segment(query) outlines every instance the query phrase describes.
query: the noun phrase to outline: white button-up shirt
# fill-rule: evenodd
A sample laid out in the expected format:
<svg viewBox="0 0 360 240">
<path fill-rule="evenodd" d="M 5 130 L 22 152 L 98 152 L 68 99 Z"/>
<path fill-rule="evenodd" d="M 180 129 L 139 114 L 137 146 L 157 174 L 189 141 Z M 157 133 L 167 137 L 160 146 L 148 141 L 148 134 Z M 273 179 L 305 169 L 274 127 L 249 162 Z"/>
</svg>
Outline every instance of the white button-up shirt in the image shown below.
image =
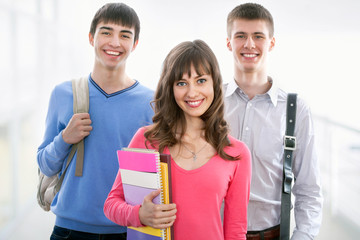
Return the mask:
<svg viewBox="0 0 360 240">
<path fill-rule="evenodd" d="M 258 231 L 272 227 L 280 223 L 282 181 L 283 173 L 283 158 L 284 150 L 283 139 L 286 128 L 286 107 L 287 93 L 274 86 L 270 78 L 272 85 L 271 89 L 265 94 L 257 95 L 250 100 L 234 81 L 224 85 L 226 118 L 231 130 L 230 134 L 240 140 L 246 143 L 252 153 L 252 175 L 250 200 L 248 208 L 248 231 Z M 312 239 L 318 234 L 322 217 L 322 198 L 320 182 L 320 173 L 314 143 L 314 135 L 313 124 L 309 108 L 302 99 L 298 97 L 295 127 L 296 149 L 293 154 L 293 173 L 296 180 L 292 189 L 295 199 L 294 206 L 296 226 L 293 234 L 292 239 Z"/>
</svg>

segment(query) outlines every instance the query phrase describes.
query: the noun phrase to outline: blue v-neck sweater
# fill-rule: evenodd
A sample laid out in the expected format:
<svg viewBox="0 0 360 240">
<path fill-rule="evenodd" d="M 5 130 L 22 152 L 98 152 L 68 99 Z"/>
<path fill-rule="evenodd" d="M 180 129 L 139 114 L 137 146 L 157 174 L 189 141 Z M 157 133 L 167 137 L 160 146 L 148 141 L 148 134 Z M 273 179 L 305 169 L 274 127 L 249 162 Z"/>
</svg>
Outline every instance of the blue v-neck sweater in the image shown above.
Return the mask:
<svg viewBox="0 0 360 240">
<path fill-rule="evenodd" d="M 56 216 L 56 225 L 61 227 L 79 231 L 94 233 L 118 233 L 125 232 L 126 228 L 118 225 L 107 219 L 103 212 L 103 205 L 115 179 L 119 167 L 116 152 L 123 147 L 127 147 L 135 132 L 142 126 L 151 124 L 153 113 L 150 102 L 153 98 L 153 91 L 143 86 L 137 81 L 131 87 L 109 95 L 102 90 L 89 76 L 89 112 L 93 129 L 84 141 L 85 147 L 83 173 L 82 177 L 75 177 L 75 156 L 67 171 L 60 191 L 56 196 L 51 206 L 51 210 Z M 71 146 L 63 141 L 62 132 L 67 125 L 73 114 L 73 101 L 71 80 L 56 86 L 51 95 L 49 105 L 43 142 L 38 148 L 37 159 L 39 167 L 44 174 L 51 176 L 64 169 Z"/>
</svg>

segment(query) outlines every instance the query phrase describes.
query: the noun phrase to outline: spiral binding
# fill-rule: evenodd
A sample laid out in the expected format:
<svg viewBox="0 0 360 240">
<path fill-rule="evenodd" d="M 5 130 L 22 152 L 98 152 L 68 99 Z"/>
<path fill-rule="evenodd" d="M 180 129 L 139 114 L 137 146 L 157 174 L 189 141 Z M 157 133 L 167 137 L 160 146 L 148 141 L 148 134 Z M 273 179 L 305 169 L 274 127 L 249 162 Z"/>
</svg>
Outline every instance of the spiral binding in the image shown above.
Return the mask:
<svg viewBox="0 0 360 240">
<path fill-rule="evenodd" d="M 159 182 L 158 181 L 158 186 L 159 186 L 161 190 L 160 195 L 160 203 L 163 204 L 165 203 L 164 196 L 164 188 L 162 174 L 160 163 L 160 154 L 158 153 L 157 152 L 156 156 L 157 172 L 158 178 L 157 178 Z M 168 239 L 167 237 L 167 233 L 166 229 L 162 229 L 161 232 L 161 238 L 164 240 Z"/>
</svg>

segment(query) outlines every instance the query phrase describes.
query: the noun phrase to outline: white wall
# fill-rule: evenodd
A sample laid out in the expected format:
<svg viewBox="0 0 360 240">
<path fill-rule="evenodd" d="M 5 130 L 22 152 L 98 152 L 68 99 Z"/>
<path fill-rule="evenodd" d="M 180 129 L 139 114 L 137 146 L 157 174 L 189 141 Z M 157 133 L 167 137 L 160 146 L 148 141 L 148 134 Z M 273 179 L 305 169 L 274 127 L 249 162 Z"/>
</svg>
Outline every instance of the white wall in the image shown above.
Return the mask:
<svg viewBox="0 0 360 240">
<path fill-rule="evenodd" d="M 356 108 L 356 103 L 360 102 L 357 86 L 360 79 L 357 70 L 360 47 L 358 43 L 360 39 L 360 2 L 355 0 L 335 1 L 318 0 L 292 1 L 282 0 L 268 1 L 254 1 L 262 4 L 272 12 L 275 24 L 276 47 L 271 55 L 270 73 L 273 77 L 285 90 L 299 92 L 301 97 L 307 100 L 314 113 L 345 123 L 356 128 L 360 128 L 360 115 Z M 243 1 L 228 0 L 224 1 L 216 0 L 184 1 L 148 0 L 128 0 L 124 2 L 135 9 L 140 17 L 141 25 L 140 41 L 138 47 L 130 58 L 128 64 L 128 73 L 132 76 L 151 88 L 155 88 L 159 75 L 162 62 L 169 50 L 182 41 L 201 39 L 206 41 L 217 55 L 225 82 L 231 80 L 233 68 L 231 54 L 226 48 L 226 18 L 228 13 L 235 6 Z M 87 35 L 90 23 L 95 11 L 107 1 L 79 1 L 61 1 L 59 11 L 61 37 L 66 43 L 72 42 L 71 47 L 74 52 L 69 49 L 60 61 L 72 58 L 72 69 L 64 69 L 69 79 L 75 73 L 82 74 L 91 70 L 93 58 L 92 49 L 88 43 Z"/>
<path fill-rule="evenodd" d="M 1 50 L 0 61 L 0 229 L 29 206 L 29 201 L 33 201 L 37 181 L 36 150 L 42 139 L 46 111 L 50 92 L 57 83 L 87 74 L 91 71 L 94 57 L 92 48 L 88 42 L 88 32 L 93 14 L 107 1 L 97 0 L 0 0 L 0 19 L 2 26 L 0 41 Z M 254 1 L 260 3 L 272 12 L 275 22 L 276 47 L 271 54 L 269 73 L 285 90 L 298 92 L 310 105 L 314 114 L 360 129 L 360 112 L 357 105 L 360 101 L 358 91 L 360 78 L 358 72 L 360 49 L 360 1 L 352 0 L 335 1 L 331 0 L 306 0 L 300 1 L 278 0 Z M 201 39 L 207 42 L 217 55 L 225 82 L 232 80 L 232 54 L 226 48 L 226 18 L 229 11 L 244 1 L 226 0 L 124 0 L 138 12 L 141 23 L 140 43 L 129 59 L 127 67 L 129 75 L 151 88 L 155 89 L 159 76 L 162 62 L 171 48 L 183 41 Z"/>
</svg>

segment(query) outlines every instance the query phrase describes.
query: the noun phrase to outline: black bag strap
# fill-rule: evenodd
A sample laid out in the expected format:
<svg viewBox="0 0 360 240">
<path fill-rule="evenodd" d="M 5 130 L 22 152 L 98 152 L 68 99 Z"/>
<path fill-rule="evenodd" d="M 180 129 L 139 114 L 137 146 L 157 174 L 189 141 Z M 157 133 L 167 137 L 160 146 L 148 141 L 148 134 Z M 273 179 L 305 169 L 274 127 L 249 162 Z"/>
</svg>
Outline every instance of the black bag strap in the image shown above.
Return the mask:
<svg viewBox="0 0 360 240">
<path fill-rule="evenodd" d="M 73 110 L 74 114 L 77 113 L 84 113 L 89 111 L 89 95 L 88 80 L 87 76 L 82 78 L 72 80 L 73 100 Z M 84 151 L 84 139 L 77 143 L 72 145 L 67 161 L 66 166 L 54 190 L 58 192 L 60 189 L 66 172 L 76 152 L 77 152 L 76 165 L 75 172 L 75 176 L 82 176 L 83 167 Z"/>
<path fill-rule="evenodd" d="M 281 201 L 281 210 L 280 233 L 280 240 L 286 240 L 290 239 L 290 221 L 291 199 L 291 186 L 293 178 L 292 171 L 292 156 L 293 152 L 296 148 L 296 138 L 294 135 L 296 115 L 296 104 L 297 94 L 293 93 L 289 93 L 287 97 L 287 104 L 286 127 L 286 132 L 284 138 L 284 153 L 283 176 L 283 181 Z"/>
</svg>

